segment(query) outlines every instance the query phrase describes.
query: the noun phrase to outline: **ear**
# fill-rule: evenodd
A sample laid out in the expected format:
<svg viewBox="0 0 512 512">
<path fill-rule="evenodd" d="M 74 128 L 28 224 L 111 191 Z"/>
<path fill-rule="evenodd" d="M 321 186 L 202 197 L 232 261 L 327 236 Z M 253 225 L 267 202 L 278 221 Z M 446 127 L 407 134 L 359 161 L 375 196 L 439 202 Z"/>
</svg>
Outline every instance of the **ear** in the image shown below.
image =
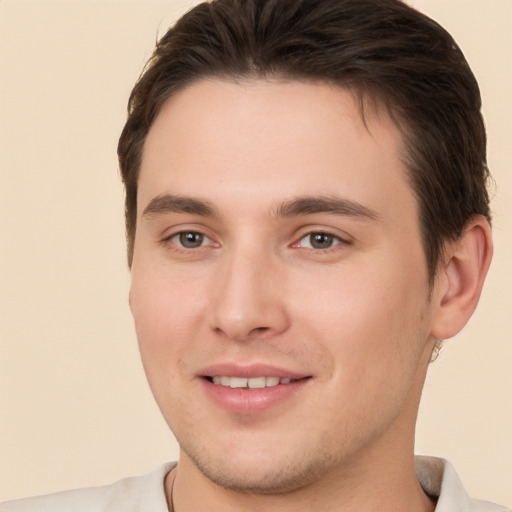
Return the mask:
<svg viewBox="0 0 512 512">
<path fill-rule="evenodd" d="M 457 334 L 466 324 L 476 308 L 487 272 L 492 258 L 493 247 L 492 243 L 491 230 L 488 220 L 484 216 L 475 215 L 468 223 L 460 237 L 454 241 L 448 241 L 445 245 L 445 255 L 437 274 L 433 297 L 433 311 L 431 327 L 431 334 L 437 339 L 441 340 L 449 338 Z"/>
</svg>

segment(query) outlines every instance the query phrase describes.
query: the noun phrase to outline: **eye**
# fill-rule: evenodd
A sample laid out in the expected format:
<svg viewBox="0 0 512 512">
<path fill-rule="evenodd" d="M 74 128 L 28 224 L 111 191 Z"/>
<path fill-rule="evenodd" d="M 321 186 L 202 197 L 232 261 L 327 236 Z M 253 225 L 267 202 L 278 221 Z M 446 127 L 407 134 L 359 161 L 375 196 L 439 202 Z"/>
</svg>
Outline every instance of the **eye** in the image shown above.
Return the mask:
<svg viewBox="0 0 512 512">
<path fill-rule="evenodd" d="M 187 249 L 194 249 L 202 247 L 207 245 L 211 242 L 210 238 L 199 232 L 191 231 L 183 231 L 171 236 L 168 240 L 172 243 L 182 248 Z"/>
<path fill-rule="evenodd" d="M 297 245 L 301 247 L 313 249 L 317 250 L 328 249 L 332 247 L 340 244 L 344 242 L 341 238 L 326 232 L 311 232 L 306 235 L 300 239 Z"/>
</svg>

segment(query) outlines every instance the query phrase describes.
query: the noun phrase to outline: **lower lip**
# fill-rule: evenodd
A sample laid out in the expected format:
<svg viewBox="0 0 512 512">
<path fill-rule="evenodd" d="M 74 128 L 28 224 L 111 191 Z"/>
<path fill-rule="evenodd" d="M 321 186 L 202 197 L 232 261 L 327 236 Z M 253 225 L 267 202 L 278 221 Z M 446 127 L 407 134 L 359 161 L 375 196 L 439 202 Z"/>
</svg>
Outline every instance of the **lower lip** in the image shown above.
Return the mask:
<svg viewBox="0 0 512 512">
<path fill-rule="evenodd" d="M 281 384 L 274 386 L 256 389 L 244 388 L 232 388 L 212 383 L 208 380 L 203 378 L 202 380 L 204 388 L 207 394 L 215 403 L 231 413 L 246 415 L 254 415 L 265 411 L 293 396 L 298 391 L 311 379 L 305 378 L 285 384 Z"/>
</svg>

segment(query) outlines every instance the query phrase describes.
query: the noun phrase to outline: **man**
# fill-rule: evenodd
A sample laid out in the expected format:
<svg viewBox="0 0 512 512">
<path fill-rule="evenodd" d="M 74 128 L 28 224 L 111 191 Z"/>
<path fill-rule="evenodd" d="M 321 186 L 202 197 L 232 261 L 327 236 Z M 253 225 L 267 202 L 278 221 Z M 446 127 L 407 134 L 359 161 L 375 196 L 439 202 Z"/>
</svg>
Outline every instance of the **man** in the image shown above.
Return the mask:
<svg viewBox="0 0 512 512">
<path fill-rule="evenodd" d="M 119 159 L 125 187 L 129 263 L 132 273 L 130 302 L 146 374 L 161 411 L 181 446 L 179 463 L 166 465 L 147 477 L 124 480 L 111 486 L 4 504 L 1 510 L 149 510 L 198 511 L 261 510 L 498 511 L 506 508 L 468 498 L 450 463 L 434 458 L 414 458 L 414 428 L 427 366 L 443 340 L 457 334 L 475 310 L 492 254 L 484 131 L 477 83 L 455 42 L 440 26 L 397 0 L 215 0 L 192 9 L 163 37 L 130 98 L 129 115 L 119 143 Z"/>
</svg>

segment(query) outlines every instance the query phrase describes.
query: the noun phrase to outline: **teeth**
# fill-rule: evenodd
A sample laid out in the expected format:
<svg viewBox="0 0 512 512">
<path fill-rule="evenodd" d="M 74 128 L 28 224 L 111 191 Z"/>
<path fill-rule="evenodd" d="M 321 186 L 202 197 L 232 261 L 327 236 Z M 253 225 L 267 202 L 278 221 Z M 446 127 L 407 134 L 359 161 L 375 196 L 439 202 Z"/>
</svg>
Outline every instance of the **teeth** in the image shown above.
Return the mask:
<svg viewBox="0 0 512 512">
<path fill-rule="evenodd" d="M 247 387 L 248 382 L 248 378 L 243 378 L 231 377 L 230 380 L 229 386 L 232 388 L 243 388 Z"/>
<path fill-rule="evenodd" d="M 242 388 L 259 389 L 276 386 L 280 384 L 288 384 L 294 380 L 290 378 L 268 377 L 260 377 L 246 378 L 222 376 L 213 376 L 212 380 L 214 384 L 232 388 Z"/>
<path fill-rule="evenodd" d="M 266 380 L 266 386 L 269 387 L 270 387 L 278 385 L 280 381 L 279 377 L 267 377 Z"/>
<path fill-rule="evenodd" d="M 257 389 L 258 388 L 264 388 L 266 385 L 266 378 L 264 377 L 258 377 L 256 378 L 252 378 L 248 379 L 248 387 L 251 388 Z"/>
</svg>

